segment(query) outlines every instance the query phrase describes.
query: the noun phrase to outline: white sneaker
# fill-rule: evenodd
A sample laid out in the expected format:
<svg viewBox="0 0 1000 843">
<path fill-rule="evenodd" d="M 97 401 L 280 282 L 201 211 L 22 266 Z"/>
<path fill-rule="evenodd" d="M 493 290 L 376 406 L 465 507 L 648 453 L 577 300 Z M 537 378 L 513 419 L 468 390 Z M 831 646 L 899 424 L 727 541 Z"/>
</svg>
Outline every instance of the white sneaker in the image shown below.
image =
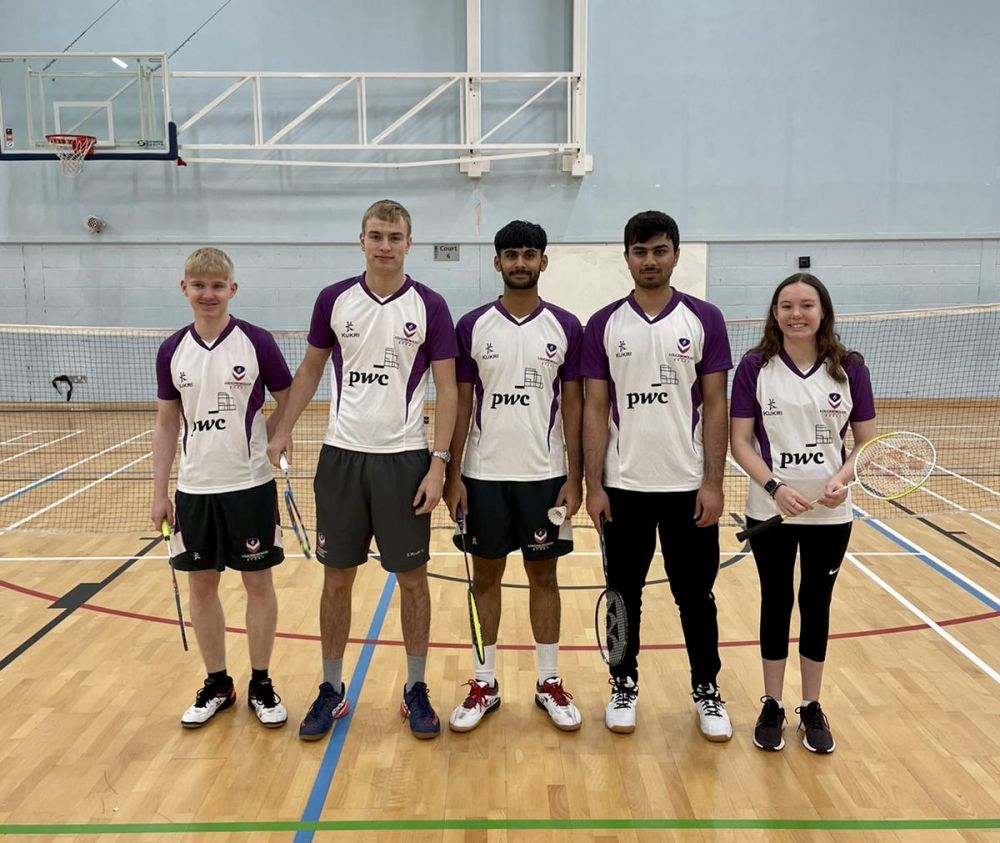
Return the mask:
<svg viewBox="0 0 1000 843">
<path fill-rule="evenodd" d="M 715 742 L 722 742 L 730 740 L 732 736 L 732 725 L 719 691 L 717 687 L 711 683 L 697 686 L 692 694 L 698 713 L 701 732 L 709 740 Z"/>
<path fill-rule="evenodd" d="M 205 724 L 218 712 L 232 706 L 236 701 L 235 687 L 231 684 L 227 690 L 218 690 L 214 685 L 206 683 L 197 693 L 195 702 L 184 712 L 181 718 L 181 725 L 187 728 L 197 728 Z"/>
<path fill-rule="evenodd" d="M 550 677 L 542 683 L 536 685 L 535 698 L 536 705 L 546 710 L 556 727 L 564 731 L 576 731 L 582 726 L 582 718 L 577 708 L 571 701 L 573 696 L 563 688 L 562 681 L 560 677 Z"/>
<path fill-rule="evenodd" d="M 469 692 L 464 701 L 454 709 L 449 719 L 449 726 L 452 731 L 459 732 L 468 732 L 475 728 L 485 716 L 500 707 L 501 701 L 498 684 L 495 680 L 492 687 L 485 682 L 472 679 L 466 683 L 470 688 Z"/>
<path fill-rule="evenodd" d="M 634 731 L 636 720 L 636 707 L 638 691 L 638 685 L 631 677 L 619 678 L 612 677 L 609 681 L 612 687 L 611 698 L 606 708 L 605 721 L 608 730 L 619 733 L 630 733 Z"/>
<path fill-rule="evenodd" d="M 281 701 L 280 697 L 275 693 L 270 678 L 265 681 L 250 685 L 248 693 L 248 707 L 254 711 L 261 724 L 268 728 L 277 728 L 285 725 L 287 721 L 287 712 Z"/>
</svg>

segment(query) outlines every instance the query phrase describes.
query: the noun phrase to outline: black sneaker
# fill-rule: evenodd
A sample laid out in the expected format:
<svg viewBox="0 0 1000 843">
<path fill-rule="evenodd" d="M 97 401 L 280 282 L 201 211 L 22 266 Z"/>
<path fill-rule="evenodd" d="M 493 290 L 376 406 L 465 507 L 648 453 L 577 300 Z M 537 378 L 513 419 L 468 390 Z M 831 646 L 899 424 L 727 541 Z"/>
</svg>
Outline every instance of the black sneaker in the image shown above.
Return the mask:
<svg viewBox="0 0 1000 843">
<path fill-rule="evenodd" d="M 236 694 L 234 685 L 230 682 L 227 686 L 220 686 L 212 682 L 207 681 L 197 693 L 195 702 L 184 712 L 181 718 L 181 724 L 186 728 L 197 728 L 202 726 L 206 723 L 218 712 L 231 707 L 236 701 Z"/>
<path fill-rule="evenodd" d="M 779 706 L 776 700 L 768 696 L 763 696 L 761 700 L 763 706 L 756 723 L 753 735 L 754 746 L 766 751 L 780 751 L 785 745 L 782 733 L 786 722 L 786 717 L 783 707 Z"/>
<path fill-rule="evenodd" d="M 830 730 L 828 720 L 822 710 L 818 701 L 814 701 L 803 707 L 796 708 L 795 713 L 800 715 L 800 724 L 798 729 L 803 732 L 803 744 L 809 751 L 821 754 L 832 753 L 836 747 L 835 741 Z"/>
<path fill-rule="evenodd" d="M 285 725 L 287 718 L 287 711 L 281 702 L 281 698 L 275 692 L 271 680 L 267 679 L 260 682 L 250 682 L 248 694 L 248 707 L 254 711 L 261 724 L 269 728 L 277 728 Z"/>
</svg>

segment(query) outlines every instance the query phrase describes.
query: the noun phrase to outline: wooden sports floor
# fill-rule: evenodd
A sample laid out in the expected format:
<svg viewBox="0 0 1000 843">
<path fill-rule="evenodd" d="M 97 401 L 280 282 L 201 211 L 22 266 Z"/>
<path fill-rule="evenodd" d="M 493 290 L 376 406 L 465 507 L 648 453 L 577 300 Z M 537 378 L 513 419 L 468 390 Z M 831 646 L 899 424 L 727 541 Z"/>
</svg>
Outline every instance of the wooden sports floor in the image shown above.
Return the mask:
<svg viewBox="0 0 1000 843">
<path fill-rule="evenodd" d="M 782 753 L 761 753 L 750 741 L 762 691 L 757 636 L 758 587 L 753 561 L 726 526 L 717 588 L 723 655 L 720 683 L 735 729 L 731 743 L 709 744 L 698 731 L 677 615 L 657 561 L 646 590 L 637 731 L 614 735 L 603 726 L 608 674 L 593 645 L 593 607 L 602 578 L 594 530 L 578 527 L 575 553 L 560 564 L 563 605 L 560 670 L 585 719 L 579 733 L 559 733 L 533 701 L 535 667 L 523 568 L 512 556 L 505 583 L 498 672 L 504 704 L 471 733 L 417 742 L 397 714 L 405 673 L 396 583 L 372 560 L 358 576 L 345 674 L 352 711 L 323 742 L 302 743 L 296 729 L 321 680 L 318 613 L 321 566 L 292 552 L 294 537 L 286 534 L 289 559 L 275 571 L 281 617 L 271 672 L 291 718 L 284 730 L 264 730 L 244 704 L 249 673 L 239 577 L 223 577 L 223 598 L 229 624 L 229 667 L 241 698 L 201 730 L 183 730 L 178 721 L 204 677 L 197 650 L 182 651 L 164 547 L 151 529 L 112 534 L 19 531 L 0 533 L 0 835 L 22 840 L 151 841 L 566 841 L 1000 841 L 1000 511 L 859 521 L 836 589 L 823 703 L 839 746 L 832 756 L 811 755 L 789 728 Z M 461 698 L 472 669 L 466 614 L 464 566 L 447 529 L 435 529 L 431 575 L 433 613 L 428 684 L 442 722 Z M 25 468 L 15 456 L 42 441 L 7 432 L 0 440 L 0 528 L 24 518 Z M 148 510 L 148 484 L 100 488 L 106 511 Z M 45 517 L 86 500 L 89 489 L 58 505 L 66 486 L 32 504 Z M 792 655 L 784 698 L 790 715 L 799 698 L 797 663 Z M 33 462 L 37 484 L 55 468 Z M 101 507 L 84 511 L 73 523 L 100 518 Z M 975 481 L 1000 496 L 996 476 Z M 297 493 L 307 501 L 310 486 L 300 478 Z M 726 510 L 741 511 L 742 500 L 729 499 Z M 16 520 L 8 511 L 20 499 Z"/>
</svg>

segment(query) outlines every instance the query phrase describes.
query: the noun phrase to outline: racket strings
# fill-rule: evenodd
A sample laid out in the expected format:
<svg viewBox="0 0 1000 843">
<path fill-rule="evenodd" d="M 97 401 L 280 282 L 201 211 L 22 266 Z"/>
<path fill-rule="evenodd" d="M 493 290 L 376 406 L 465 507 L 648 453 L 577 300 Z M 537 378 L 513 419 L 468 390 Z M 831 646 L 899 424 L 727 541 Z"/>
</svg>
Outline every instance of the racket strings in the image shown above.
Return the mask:
<svg viewBox="0 0 1000 843">
<path fill-rule="evenodd" d="M 875 497 L 886 499 L 901 497 L 924 483 L 936 465 L 936 454 L 932 444 L 925 438 L 916 434 L 896 434 L 874 440 L 862 449 L 855 470 L 857 479 L 867 493 Z"/>
</svg>

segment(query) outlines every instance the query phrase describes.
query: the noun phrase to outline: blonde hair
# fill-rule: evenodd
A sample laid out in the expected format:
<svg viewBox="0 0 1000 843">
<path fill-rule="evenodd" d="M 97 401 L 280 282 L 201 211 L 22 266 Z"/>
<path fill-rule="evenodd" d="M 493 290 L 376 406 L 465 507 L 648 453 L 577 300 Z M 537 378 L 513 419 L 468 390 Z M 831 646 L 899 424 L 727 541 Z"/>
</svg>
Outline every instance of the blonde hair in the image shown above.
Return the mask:
<svg viewBox="0 0 1000 843">
<path fill-rule="evenodd" d="M 369 219 L 374 218 L 382 221 L 393 222 L 402 219 L 406 224 L 407 236 L 412 235 L 412 224 L 409 212 L 398 202 L 388 199 L 383 199 L 372 204 L 365 212 L 362 219 L 362 235 Z"/>
<path fill-rule="evenodd" d="M 222 277 L 233 281 L 234 271 L 233 262 L 227 254 L 221 250 L 213 247 L 203 247 L 194 251 L 187 259 L 184 266 L 184 276 L 201 276 Z"/>
</svg>

